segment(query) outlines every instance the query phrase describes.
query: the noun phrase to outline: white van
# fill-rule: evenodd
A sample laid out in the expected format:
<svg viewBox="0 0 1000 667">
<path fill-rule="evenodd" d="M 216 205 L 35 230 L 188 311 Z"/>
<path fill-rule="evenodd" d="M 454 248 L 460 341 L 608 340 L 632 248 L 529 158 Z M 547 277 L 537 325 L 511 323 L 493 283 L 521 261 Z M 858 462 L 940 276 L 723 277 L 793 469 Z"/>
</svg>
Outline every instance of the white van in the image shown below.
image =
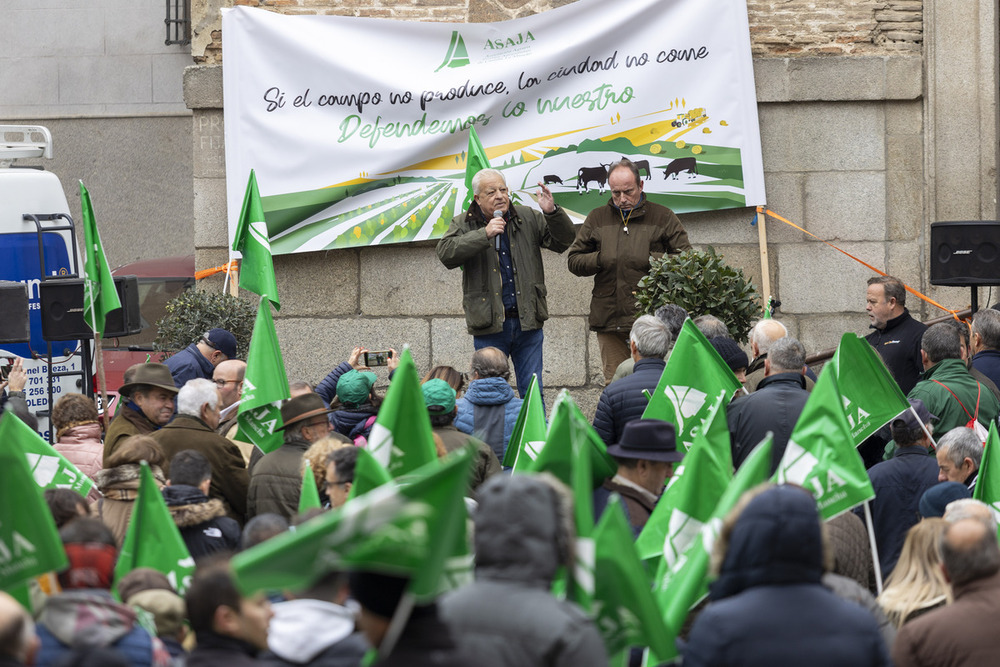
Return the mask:
<svg viewBox="0 0 1000 667">
<path fill-rule="evenodd" d="M 25 389 L 29 409 L 38 417 L 40 434 L 47 440 L 53 441 L 48 418 L 50 406 L 63 394 L 71 392 L 85 393 L 87 382 L 83 368 L 90 368 L 91 343 L 76 341 L 47 342 L 43 340 L 39 293 L 41 281 L 54 277 L 80 277 L 83 267 L 74 231 L 74 224 L 62 186 L 57 176 L 43 169 L 18 165 L 16 161 L 32 158 L 52 158 L 52 139 L 49 130 L 43 126 L 0 125 L 0 280 L 20 282 L 28 286 L 30 342 L 24 343 L 0 343 L 0 364 L 9 364 L 13 357 L 21 357 L 28 376 L 28 383 Z M 3 312 L 2 317 L 21 317 L 21 313 Z"/>
</svg>

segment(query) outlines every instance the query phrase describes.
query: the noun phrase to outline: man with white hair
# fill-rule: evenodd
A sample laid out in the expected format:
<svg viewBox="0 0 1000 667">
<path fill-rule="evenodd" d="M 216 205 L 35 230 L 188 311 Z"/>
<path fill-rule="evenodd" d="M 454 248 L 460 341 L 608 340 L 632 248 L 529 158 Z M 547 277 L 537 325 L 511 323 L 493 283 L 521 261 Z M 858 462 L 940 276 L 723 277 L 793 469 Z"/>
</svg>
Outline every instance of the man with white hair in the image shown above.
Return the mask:
<svg viewBox="0 0 1000 667">
<path fill-rule="evenodd" d="M 950 523 L 955 523 L 960 520 L 969 518 L 981 520 L 991 525 L 995 533 L 997 526 L 997 510 L 984 502 L 971 498 L 961 498 L 951 502 L 946 506 L 943 519 Z"/>
<path fill-rule="evenodd" d="M 557 206 L 549 189 L 540 181 L 537 201 L 542 213 L 532 208 L 511 204 L 508 188 L 502 173 L 493 169 L 482 169 L 471 179 L 475 198 L 467 211 L 455 217 L 436 248 L 438 258 L 448 269 L 463 268 L 463 304 L 468 332 L 473 335 L 475 350 L 494 346 L 509 356 L 514 366 L 519 396 L 524 398 L 533 374 L 537 376 L 541 388 L 543 327 L 548 315 L 541 248 L 562 254 L 574 240 L 574 226 L 563 209 Z"/>
<path fill-rule="evenodd" d="M 219 411 L 220 399 L 216 384 L 210 380 L 199 378 L 187 382 L 179 391 L 177 401 L 178 413 L 174 420 L 153 435 L 168 461 L 181 451 L 191 449 L 203 454 L 211 465 L 212 470 L 209 497 L 220 499 L 226 509 L 226 513 L 242 525 L 245 520 L 249 480 L 243 456 L 232 442 L 215 432 L 219 424 Z M 168 467 L 163 473 L 169 477 Z"/>
<path fill-rule="evenodd" d="M 632 357 L 635 361 L 633 374 L 610 384 L 605 388 L 599 400 L 593 423 L 595 429 L 608 446 L 620 441 L 625 424 L 642 416 L 648 402 L 643 391 L 653 394 L 665 367 L 665 358 L 670 350 L 672 342 L 671 332 L 663 321 L 651 314 L 638 317 L 632 327 L 629 339 L 629 348 Z"/>
<path fill-rule="evenodd" d="M 754 392 L 765 376 L 765 362 L 772 345 L 777 341 L 789 335 L 786 327 L 780 321 L 772 319 L 762 319 L 752 329 L 750 335 L 751 361 L 746 370 L 746 378 L 745 387 L 748 392 Z M 805 378 L 807 391 L 811 391 L 815 383 L 815 375 L 806 367 Z"/>
<path fill-rule="evenodd" d="M 937 443 L 936 456 L 939 468 L 938 482 L 952 481 L 965 484 L 970 490 L 974 489 L 983 453 L 983 445 L 979 437 L 974 430 L 966 427 L 956 427 L 947 432 Z"/>
</svg>

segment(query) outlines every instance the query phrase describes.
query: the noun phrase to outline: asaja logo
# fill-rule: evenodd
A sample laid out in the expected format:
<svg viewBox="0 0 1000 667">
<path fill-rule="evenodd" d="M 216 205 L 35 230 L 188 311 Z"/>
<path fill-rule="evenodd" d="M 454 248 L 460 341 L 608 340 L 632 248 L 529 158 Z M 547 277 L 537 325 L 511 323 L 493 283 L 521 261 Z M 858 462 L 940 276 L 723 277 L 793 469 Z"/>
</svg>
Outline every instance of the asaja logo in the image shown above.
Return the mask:
<svg viewBox="0 0 1000 667">
<path fill-rule="evenodd" d="M 450 43 L 445 57 L 443 61 L 435 71 L 439 71 L 444 67 L 455 68 L 465 66 L 470 64 L 468 53 L 463 38 L 459 32 L 456 30 L 452 32 Z"/>
<path fill-rule="evenodd" d="M 528 31 L 503 38 L 486 40 L 483 50 L 499 50 L 522 45 L 535 40 L 535 38 L 530 31 Z"/>
</svg>

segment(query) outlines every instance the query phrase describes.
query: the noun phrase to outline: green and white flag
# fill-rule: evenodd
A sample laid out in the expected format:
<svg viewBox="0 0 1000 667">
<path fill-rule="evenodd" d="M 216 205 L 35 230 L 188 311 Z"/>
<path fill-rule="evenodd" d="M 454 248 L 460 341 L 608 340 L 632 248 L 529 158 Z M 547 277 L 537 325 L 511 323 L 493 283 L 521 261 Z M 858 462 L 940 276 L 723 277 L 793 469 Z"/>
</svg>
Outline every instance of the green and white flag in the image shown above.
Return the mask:
<svg viewBox="0 0 1000 667">
<path fill-rule="evenodd" d="M 164 574 L 179 594 L 183 595 L 189 584 L 195 565 L 157 485 L 148 464 L 142 461 L 139 489 L 129 524 L 114 572 L 116 584 L 126 575 L 135 569 L 142 567 L 151 568 Z"/>
<path fill-rule="evenodd" d="M 988 505 L 993 513 L 995 519 L 1000 523 L 1000 435 L 995 422 L 991 421 L 988 435 L 972 497 Z"/>
<path fill-rule="evenodd" d="M 434 595 L 448 558 L 467 517 L 463 496 L 467 487 L 473 452 L 467 447 L 453 453 L 441 464 L 433 463 L 415 471 L 408 485 L 385 484 L 297 528 L 295 532 L 282 534 L 237 555 L 231 563 L 240 586 L 247 593 L 263 590 L 303 590 L 331 570 L 360 566 L 367 570 L 413 577 L 410 589 L 419 597 Z"/>
<path fill-rule="evenodd" d="M 122 308 L 97 227 L 90 195 L 84 184 L 79 181 L 80 190 L 85 252 L 84 275 L 84 318 L 94 331 L 96 336 L 100 337 L 105 329 L 105 321 L 107 313 Z"/>
<path fill-rule="evenodd" d="M 300 514 L 308 511 L 312 509 L 321 509 L 322 506 L 312 467 L 308 460 L 304 460 L 304 468 L 300 496 L 298 510 Z"/>
<path fill-rule="evenodd" d="M 93 486 L 93 481 L 83 473 L 32 429 L 19 419 L 2 419 L 0 423 L 0 441 L 5 449 L 22 453 L 37 485 L 43 489 L 56 488 L 70 488 L 85 498 Z"/>
<path fill-rule="evenodd" d="M 262 296 L 259 302 L 258 311 L 249 348 L 242 397 L 238 410 L 237 421 L 239 428 L 234 439 L 252 443 L 266 453 L 273 451 L 281 446 L 283 439 L 282 433 L 276 430 L 283 425 L 280 410 L 282 401 L 290 397 L 289 386 L 269 304 L 266 298 Z"/>
<path fill-rule="evenodd" d="M 524 472 L 535 459 L 545 443 L 546 435 L 546 427 L 544 407 L 541 399 L 537 376 L 533 376 L 523 401 L 502 462 L 503 466 L 512 468 L 514 472 Z"/>
<path fill-rule="evenodd" d="M 636 550 L 642 560 L 664 558 L 669 569 L 677 562 L 710 518 L 732 477 L 733 466 L 725 408 L 728 402 L 726 397 L 720 397 L 710 409 L 707 419 L 707 429 L 696 434 L 691 449 L 675 468 L 674 474 L 642 531 L 636 540 Z"/>
<path fill-rule="evenodd" d="M 484 148 L 474 128 L 471 124 L 469 127 L 469 138 L 466 159 L 465 184 L 467 193 L 463 205 L 463 210 L 467 210 L 473 201 L 474 195 L 472 184 L 472 179 L 477 172 L 486 168 L 490 168 L 490 164 Z"/>
<path fill-rule="evenodd" d="M 867 438 L 903 411 L 910 408 L 910 404 L 880 357 L 867 341 L 852 333 L 845 332 L 829 365 L 836 374 L 839 389 L 855 446 L 859 445 Z"/>
<path fill-rule="evenodd" d="M 678 444 L 689 450 L 693 443 L 695 434 L 705 423 L 712 405 L 722 396 L 730 398 L 742 385 L 715 349 L 689 318 L 683 324 L 660 379 L 642 417 L 660 419 L 675 424 Z"/>
<path fill-rule="evenodd" d="M 15 423 L 25 427 L 15 415 L 9 413 L 0 418 L 0 442 L 5 443 L 0 449 L 0 590 L 22 592 L 21 583 L 32 577 L 48 572 L 64 570 L 68 563 L 54 520 L 39 486 L 34 479 L 22 453 L 15 447 L 10 447 L 12 427 Z"/>
<path fill-rule="evenodd" d="M 646 664 L 654 664 L 677 657 L 675 642 L 691 609 L 708 594 L 708 576 L 712 550 L 726 516 L 745 492 L 767 480 L 771 462 L 771 451 L 773 440 L 769 435 L 763 442 L 753 449 L 724 491 L 711 515 L 680 559 L 668 568 L 665 559 L 661 561 L 653 585 L 653 592 L 667 629 L 668 652 L 661 654 L 650 648 L 656 660 L 648 660 Z"/>
<path fill-rule="evenodd" d="M 375 458 L 394 477 L 399 477 L 437 460 L 430 421 L 421 388 L 418 373 L 408 348 L 405 348 L 368 439 L 368 449 Z"/>
<path fill-rule="evenodd" d="M 594 621 L 602 635 L 608 655 L 618 654 L 631 646 L 649 646 L 657 654 L 670 652 L 666 629 L 651 591 L 651 583 L 644 567 L 632 543 L 632 532 L 621 506 L 620 498 L 614 493 L 594 531 L 595 553 Z"/>
<path fill-rule="evenodd" d="M 617 471 L 617 463 L 607 452 L 606 445 L 594 429 L 566 390 L 562 390 L 556 398 L 552 412 L 552 420 L 546 434 L 546 442 L 526 470 L 530 472 L 548 471 L 571 487 L 571 460 L 568 456 L 569 448 L 563 445 L 568 442 L 570 422 L 575 423 L 583 434 L 589 446 L 590 470 L 592 478 L 592 489 L 600 486 L 604 480 L 614 475 Z M 557 444 L 550 453 L 545 451 L 554 440 Z M 555 419 L 558 414 L 560 419 Z"/>
<path fill-rule="evenodd" d="M 393 478 L 383 466 L 365 449 L 359 447 L 355 469 L 354 478 L 347 500 L 351 500 L 385 484 L 393 482 Z"/>
<path fill-rule="evenodd" d="M 855 448 L 851 426 L 844 412 L 844 404 L 838 385 L 836 373 L 828 365 L 820 375 L 789 438 L 785 452 L 773 477 L 777 483 L 793 483 L 804 487 L 814 495 L 821 516 L 824 520 L 832 518 L 874 497 L 874 492 L 863 462 Z"/>
<path fill-rule="evenodd" d="M 276 309 L 280 309 L 279 300 L 267 227 L 261 202 L 254 170 L 251 170 L 243 203 L 235 234 L 232 248 L 242 254 L 239 284 L 241 288 L 268 298 Z"/>
</svg>

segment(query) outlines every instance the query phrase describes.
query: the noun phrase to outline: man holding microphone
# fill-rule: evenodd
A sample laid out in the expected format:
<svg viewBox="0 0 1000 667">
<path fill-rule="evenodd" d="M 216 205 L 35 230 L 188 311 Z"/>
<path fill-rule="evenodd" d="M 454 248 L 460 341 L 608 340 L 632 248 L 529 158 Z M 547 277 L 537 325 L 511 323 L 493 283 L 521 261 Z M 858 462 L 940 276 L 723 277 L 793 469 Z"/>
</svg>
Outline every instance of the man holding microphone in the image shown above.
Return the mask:
<svg viewBox="0 0 1000 667">
<path fill-rule="evenodd" d="M 463 267 L 463 306 L 469 333 L 473 335 L 475 348 L 496 347 L 510 357 L 514 367 L 519 395 L 524 397 L 533 374 L 537 374 L 541 389 L 543 324 L 548 317 L 541 248 L 563 253 L 576 238 L 572 222 L 564 211 L 556 205 L 549 189 L 540 181 L 537 196 L 542 213 L 525 206 L 512 206 L 504 176 L 496 169 L 482 169 L 472 179 L 474 199 L 467 212 L 455 217 L 445 235 L 437 244 L 437 256 L 448 269 Z"/>
</svg>

